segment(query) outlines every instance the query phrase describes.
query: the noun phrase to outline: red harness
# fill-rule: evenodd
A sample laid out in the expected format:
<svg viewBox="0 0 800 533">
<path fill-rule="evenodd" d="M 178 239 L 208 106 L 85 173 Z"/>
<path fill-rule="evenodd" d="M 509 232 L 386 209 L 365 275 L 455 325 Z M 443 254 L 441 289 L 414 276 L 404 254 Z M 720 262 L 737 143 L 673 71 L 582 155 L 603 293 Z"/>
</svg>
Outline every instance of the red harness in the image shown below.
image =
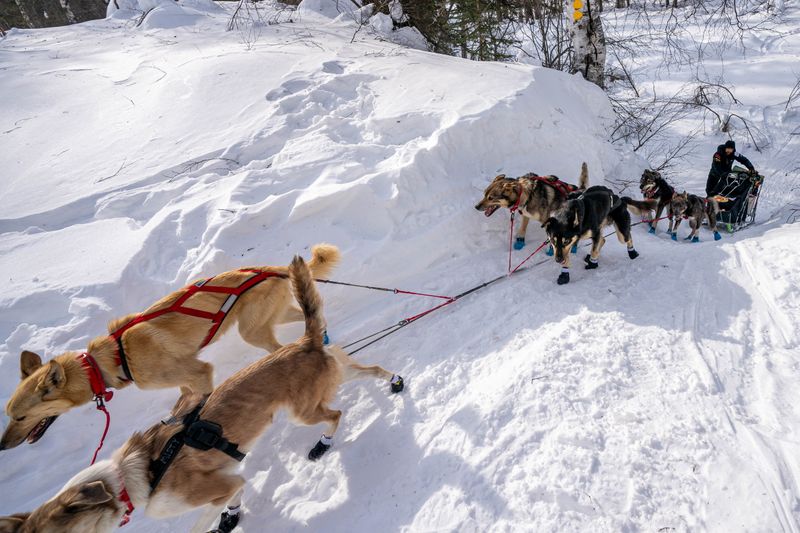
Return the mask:
<svg viewBox="0 0 800 533">
<path fill-rule="evenodd" d="M 531 179 L 542 182 L 556 189 L 564 199 L 571 193 L 579 189 L 577 187 L 562 181 L 560 179 L 553 177 L 547 177 L 534 175 L 528 177 Z"/>
<path fill-rule="evenodd" d="M 171 305 L 163 309 L 137 317 L 109 335 L 117 341 L 118 349 L 116 364 L 122 367 L 128 381 L 133 381 L 127 362 L 121 340 L 124 333 L 134 326 L 170 312 L 175 312 L 212 320 L 212 325 L 200 348 L 206 346 L 213 338 L 221 326 L 224 319 L 238 298 L 245 292 L 270 277 L 284 277 L 284 275 L 274 272 L 265 272 L 252 269 L 241 269 L 240 272 L 251 272 L 256 273 L 237 287 L 226 287 L 206 285 L 215 278 L 204 279 L 186 287 L 186 291 Z M 96 360 L 88 353 L 84 352 L 76 358 L 87 374 L 97 408 L 105 414 L 106 422 L 99 444 L 94 453 L 91 464 L 95 463 L 98 454 L 103 445 L 110 426 L 110 414 L 104 404 L 113 398 L 113 392 L 108 389 Z M 182 305 L 197 292 L 223 293 L 229 295 L 218 312 L 214 313 L 186 307 Z M 133 507 L 124 485 L 120 495 L 120 500 L 127 504 L 128 510 L 120 525 L 127 523 Z"/>
<path fill-rule="evenodd" d="M 174 312 L 211 320 L 212 324 L 205 338 L 198 349 L 202 348 L 209 344 L 221 326 L 225 318 L 239 297 L 245 292 L 260 283 L 271 277 L 281 277 L 285 275 L 274 272 L 267 272 L 251 269 L 241 269 L 240 272 L 251 272 L 256 273 L 237 287 L 227 287 L 208 285 L 214 278 L 204 279 L 186 287 L 184 292 L 174 303 L 167 307 L 153 312 L 138 316 L 110 334 L 110 335 L 118 344 L 117 364 L 121 366 L 128 380 L 133 381 L 133 377 L 128 367 L 122 342 L 122 335 L 131 328 L 137 325 L 168 313 Z M 218 312 L 215 313 L 182 306 L 186 301 L 198 292 L 220 293 L 229 295 Z"/>
</svg>

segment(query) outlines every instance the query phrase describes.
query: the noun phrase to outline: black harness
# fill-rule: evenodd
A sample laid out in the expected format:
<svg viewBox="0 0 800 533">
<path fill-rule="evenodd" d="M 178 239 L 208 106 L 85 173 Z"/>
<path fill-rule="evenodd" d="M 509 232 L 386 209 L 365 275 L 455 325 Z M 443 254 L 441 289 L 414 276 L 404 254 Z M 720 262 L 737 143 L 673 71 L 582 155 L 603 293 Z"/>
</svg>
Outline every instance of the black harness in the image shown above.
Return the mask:
<svg viewBox="0 0 800 533">
<path fill-rule="evenodd" d="M 184 445 L 205 451 L 212 449 L 217 449 L 237 461 L 242 461 L 246 455 L 238 450 L 238 445 L 229 441 L 223 437 L 223 431 L 220 425 L 210 421 L 200 419 L 199 414 L 206 401 L 203 401 L 189 414 L 183 419 L 183 429 L 174 435 L 168 440 L 157 459 L 151 461 L 149 469 L 152 476 L 151 487 L 151 492 L 155 490 L 169 467 Z"/>
</svg>

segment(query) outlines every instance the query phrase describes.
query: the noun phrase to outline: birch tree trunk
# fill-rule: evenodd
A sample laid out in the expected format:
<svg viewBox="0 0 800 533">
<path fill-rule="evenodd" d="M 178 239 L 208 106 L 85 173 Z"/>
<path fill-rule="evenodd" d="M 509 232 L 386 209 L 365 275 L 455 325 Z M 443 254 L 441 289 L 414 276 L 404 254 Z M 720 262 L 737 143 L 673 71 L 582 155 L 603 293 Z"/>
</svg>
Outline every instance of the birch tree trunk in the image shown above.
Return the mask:
<svg viewBox="0 0 800 533">
<path fill-rule="evenodd" d="M 596 0 L 568 0 L 568 10 L 573 13 L 573 22 L 571 30 L 573 49 L 573 66 L 572 73 L 581 72 L 585 79 L 604 89 L 605 76 L 606 46 L 599 9 L 598 10 Z"/>
</svg>

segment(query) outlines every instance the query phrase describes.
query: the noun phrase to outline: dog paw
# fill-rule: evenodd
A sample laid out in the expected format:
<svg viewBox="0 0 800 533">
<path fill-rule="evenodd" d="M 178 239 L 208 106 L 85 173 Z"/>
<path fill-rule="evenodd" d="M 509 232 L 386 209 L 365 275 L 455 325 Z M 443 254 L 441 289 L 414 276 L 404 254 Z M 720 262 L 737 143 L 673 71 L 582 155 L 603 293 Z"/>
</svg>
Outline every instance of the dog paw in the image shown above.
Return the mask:
<svg viewBox="0 0 800 533">
<path fill-rule="evenodd" d="M 551 245 L 546 249 L 545 254 L 548 256 L 552 257 L 554 254 L 554 250 L 552 245 Z"/>
<path fill-rule="evenodd" d="M 520 250 L 524 248 L 525 244 L 525 239 L 520 237 L 517 237 L 513 245 L 514 250 Z"/>
<path fill-rule="evenodd" d="M 568 272 L 562 272 L 557 279 L 557 284 L 559 285 L 563 285 L 569 283 L 570 279 L 570 276 Z"/>
<path fill-rule="evenodd" d="M 629 249 L 628 251 L 628 255 L 631 260 L 632 260 L 638 257 L 639 255 L 639 253 L 634 249 Z"/>
<path fill-rule="evenodd" d="M 719 232 L 718 231 L 714 231 L 714 240 L 717 241 L 721 240 L 722 238 Z"/>
<path fill-rule="evenodd" d="M 323 331 L 323 345 L 329 345 L 330 343 L 330 339 L 328 335 L 327 329 Z"/>
<path fill-rule="evenodd" d="M 398 375 L 394 375 L 390 383 L 391 393 L 398 393 L 404 390 L 404 379 Z"/>
<path fill-rule="evenodd" d="M 599 267 L 599 263 L 596 261 L 592 261 L 591 255 L 587 254 L 584 258 L 584 261 L 586 264 L 585 268 L 588 270 L 589 269 L 595 269 Z"/>
<path fill-rule="evenodd" d="M 686 240 L 691 240 L 692 238 L 692 236 L 690 235 L 685 238 L 683 239 Z"/>
<path fill-rule="evenodd" d="M 231 515 L 227 511 L 222 513 L 218 527 L 207 533 L 230 533 L 238 525 L 239 521 L 240 513 L 238 513 Z"/>
<path fill-rule="evenodd" d="M 677 241 L 677 233 L 673 232 L 671 235 L 671 240 L 676 241 Z"/>
<path fill-rule="evenodd" d="M 572 246 L 571 251 L 572 254 L 577 254 L 578 250 L 578 246 L 577 243 Z"/>
<path fill-rule="evenodd" d="M 656 228 L 651 226 L 648 231 L 649 234 L 655 234 L 656 232 Z"/>
<path fill-rule="evenodd" d="M 696 236 L 691 239 L 692 244 L 693 243 L 699 243 L 700 241 L 698 236 Z"/>
<path fill-rule="evenodd" d="M 316 444 L 310 451 L 308 454 L 308 459 L 312 461 L 316 461 L 330 449 L 332 445 L 324 444 L 320 439 Z"/>
</svg>

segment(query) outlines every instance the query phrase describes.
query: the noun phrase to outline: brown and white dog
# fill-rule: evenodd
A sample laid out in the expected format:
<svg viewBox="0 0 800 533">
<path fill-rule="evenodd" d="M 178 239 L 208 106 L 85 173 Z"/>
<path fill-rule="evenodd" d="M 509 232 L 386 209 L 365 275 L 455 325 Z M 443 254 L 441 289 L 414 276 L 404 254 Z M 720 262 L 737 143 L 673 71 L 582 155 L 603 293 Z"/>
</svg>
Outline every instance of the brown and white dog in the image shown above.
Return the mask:
<svg viewBox="0 0 800 533">
<path fill-rule="evenodd" d="M 527 174 L 517 179 L 506 178 L 504 174 L 497 176 L 484 192 L 484 198 L 474 207 L 489 217 L 500 208 L 516 208 L 524 216 L 517 233 L 514 249 L 520 249 L 524 247 L 526 232 L 530 218 L 543 223 L 555 212 L 563 206 L 569 193 L 586 189 L 588 185 L 588 167 L 585 161 L 582 165 L 578 185 L 569 184 L 560 180 L 555 176 L 539 176 L 533 173 Z"/>
<path fill-rule="evenodd" d="M 243 293 L 229 310 L 225 319 L 215 321 L 182 312 L 170 312 L 130 327 L 116 340 L 113 334 L 139 317 L 165 309 L 173 305 L 195 285 L 190 285 L 163 298 L 150 307 L 141 315 L 128 315 L 109 323 L 109 335 L 102 335 L 89 342 L 86 352 L 93 359 L 106 387 L 118 389 L 131 385 L 130 376 L 141 390 L 180 387 L 182 395 L 175 407 L 179 411 L 184 403 L 195 404 L 213 389 L 213 366 L 197 358 L 203 344 L 217 340 L 237 322 L 239 333 L 246 342 L 271 352 L 280 347 L 273 330 L 276 324 L 303 320 L 302 312 L 293 304 L 287 267 L 256 267 L 251 269 L 229 271 L 214 277 L 203 292 L 196 292 L 181 305 L 194 311 L 217 313 L 230 303 L 230 294 L 223 292 L 205 292 L 218 287 L 238 287 L 260 272 L 275 273 Z M 56 417 L 77 406 L 91 402 L 95 396 L 85 357 L 79 352 L 66 352 L 43 364 L 39 355 L 24 350 L 21 355 L 21 382 L 7 403 L 6 412 L 10 421 L 0 441 L 0 450 L 16 447 L 27 439 L 31 444 L 40 439 Z M 340 258 L 339 250 L 331 245 L 321 244 L 313 247 L 309 266 L 316 277 L 326 277 Z M 124 359 L 120 359 L 120 347 L 124 352 Z"/>
<path fill-rule="evenodd" d="M 227 532 L 235 527 L 245 479 L 236 473 L 238 462 L 214 448 L 204 451 L 184 445 L 178 452 L 154 489 L 151 462 L 160 458 L 166 443 L 183 428 L 182 424 L 158 424 L 141 433 L 135 433 L 112 457 L 87 468 L 71 479 L 58 494 L 32 512 L 0 518 L 0 533 L 39 532 L 43 533 L 72 531 L 86 533 L 110 532 L 136 508 L 143 509 L 148 516 L 159 518 L 178 515 L 200 506 L 210 506 L 194 528 L 204 532 L 224 506 L 228 505 L 217 531 Z M 307 266 L 302 259 L 296 257 L 289 268 L 295 294 L 305 315 L 305 335 L 234 374 L 214 390 L 199 413 L 199 419 L 222 426 L 222 436 L 245 453 L 269 426 L 279 408 L 288 408 L 292 417 L 303 424 L 327 423 L 323 437 L 308 457 L 315 460 L 331 445 L 322 441 L 334 437 L 342 412 L 328 407 L 342 382 L 361 377 L 382 378 L 391 383 L 393 393 L 403 389 L 403 379 L 377 366 L 363 366 L 356 363 L 340 348 L 323 346 L 322 303 Z"/>
</svg>

